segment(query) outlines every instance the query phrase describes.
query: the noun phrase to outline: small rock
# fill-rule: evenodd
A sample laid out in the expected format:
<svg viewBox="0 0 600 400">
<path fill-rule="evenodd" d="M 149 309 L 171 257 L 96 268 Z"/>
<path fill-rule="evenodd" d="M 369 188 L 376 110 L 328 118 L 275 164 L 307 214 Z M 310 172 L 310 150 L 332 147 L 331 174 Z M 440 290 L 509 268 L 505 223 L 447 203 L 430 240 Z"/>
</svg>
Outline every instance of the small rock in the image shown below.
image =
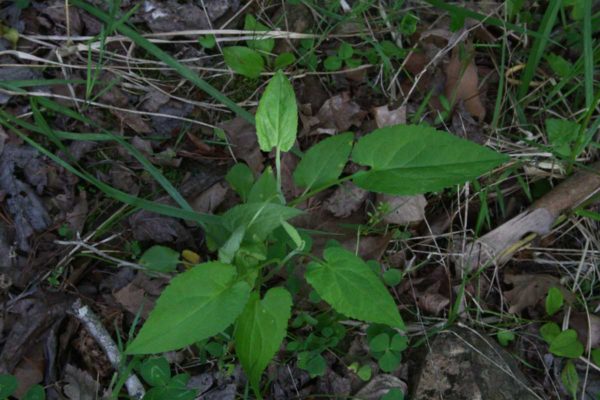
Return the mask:
<svg viewBox="0 0 600 400">
<path fill-rule="evenodd" d="M 439 399 L 452 400 L 510 400 L 514 399 L 525 400 L 538 399 L 526 378 L 518 368 L 517 363 L 508 353 L 492 340 L 469 330 L 461 328 L 454 328 L 436 336 L 429 347 L 429 352 L 426 356 L 421 366 L 411 399 L 418 400 L 435 400 Z"/>
</svg>

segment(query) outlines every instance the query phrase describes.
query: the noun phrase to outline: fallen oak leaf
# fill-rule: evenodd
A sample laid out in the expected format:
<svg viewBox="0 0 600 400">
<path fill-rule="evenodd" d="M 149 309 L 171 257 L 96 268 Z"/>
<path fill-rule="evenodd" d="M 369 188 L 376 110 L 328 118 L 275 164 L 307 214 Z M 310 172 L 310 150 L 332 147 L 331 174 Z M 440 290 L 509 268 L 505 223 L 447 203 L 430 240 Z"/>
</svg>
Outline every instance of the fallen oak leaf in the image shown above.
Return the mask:
<svg viewBox="0 0 600 400">
<path fill-rule="evenodd" d="M 467 55 L 467 59 L 460 56 L 461 53 L 459 45 L 453 49 L 451 58 L 446 68 L 446 79 L 445 92 L 446 98 L 450 100 L 452 108 L 458 102 L 462 101 L 467 112 L 478 119 L 481 123 L 485 117 L 486 111 L 479 94 L 479 84 L 478 71 L 471 55 Z"/>
<path fill-rule="evenodd" d="M 560 279 L 554 276 L 546 274 L 513 274 L 507 273 L 504 277 L 505 282 L 514 286 L 511 290 L 505 292 L 504 295 L 509 305 L 509 313 L 519 313 L 527 307 L 533 307 L 544 300 L 550 288 L 555 287 L 561 291 L 566 302 L 570 303 L 574 300 L 574 296 L 560 284 Z"/>
</svg>

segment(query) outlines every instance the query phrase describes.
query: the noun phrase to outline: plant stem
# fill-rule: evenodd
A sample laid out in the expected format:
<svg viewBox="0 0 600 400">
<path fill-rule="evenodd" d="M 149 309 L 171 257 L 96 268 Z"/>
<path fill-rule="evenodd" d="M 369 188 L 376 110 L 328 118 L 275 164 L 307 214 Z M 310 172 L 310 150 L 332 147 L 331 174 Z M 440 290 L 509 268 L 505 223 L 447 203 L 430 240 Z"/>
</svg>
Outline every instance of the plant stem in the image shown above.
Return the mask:
<svg viewBox="0 0 600 400">
<path fill-rule="evenodd" d="M 283 194 L 281 180 L 281 151 L 278 145 L 276 148 L 276 160 L 275 158 L 276 166 L 276 176 L 278 192 L 281 200 L 284 205 L 285 203 L 285 198 Z"/>
</svg>

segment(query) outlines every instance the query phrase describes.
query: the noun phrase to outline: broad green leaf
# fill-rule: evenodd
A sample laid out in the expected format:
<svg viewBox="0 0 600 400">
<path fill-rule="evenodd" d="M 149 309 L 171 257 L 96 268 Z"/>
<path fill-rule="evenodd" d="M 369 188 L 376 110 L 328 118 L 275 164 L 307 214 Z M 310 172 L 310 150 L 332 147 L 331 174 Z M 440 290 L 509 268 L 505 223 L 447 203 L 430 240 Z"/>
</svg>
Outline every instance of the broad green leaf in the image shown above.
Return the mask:
<svg viewBox="0 0 600 400">
<path fill-rule="evenodd" d="M 275 70 L 287 68 L 285 67 L 292 65 L 296 60 L 296 58 L 293 53 L 287 52 L 285 52 L 278 55 L 275 60 L 274 65 Z"/>
<path fill-rule="evenodd" d="M 167 360 L 163 357 L 159 357 L 155 358 L 149 358 L 143 361 L 140 367 L 140 373 L 145 381 L 152 386 L 162 386 L 167 385 L 171 378 L 171 373 L 169 364 Z"/>
<path fill-rule="evenodd" d="M 553 53 L 549 53 L 546 57 L 548 63 L 553 72 L 562 78 L 568 78 L 573 72 L 573 65 L 568 61 L 561 56 Z"/>
<path fill-rule="evenodd" d="M 358 369 L 356 373 L 361 380 L 366 381 L 370 380 L 372 375 L 372 370 L 370 365 L 367 364 L 362 366 Z"/>
<path fill-rule="evenodd" d="M 45 400 L 46 398 L 45 390 L 44 390 L 43 386 L 37 384 L 30 387 L 25 394 L 21 399 L 22 400 Z"/>
<path fill-rule="evenodd" d="M 267 26 L 257 21 L 255 17 L 250 14 L 246 14 L 244 28 L 244 30 L 250 31 L 254 31 L 256 34 L 252 35 L 258 39 L 247 40 L 248 47 L 261 51 L 268 53 L 272 51 L 275 45 L 275 38 L 266 38 L 262 37 L 258 32 L 261 32 L 270 30 Z"/>
<path fill-rule="evenodd" d="M 369 343 L 369 347 L 371 351 L 371 352 L 376 353 L 383 352 L 387 350 L 390 346 L 390 342 L 389 335 L 386 333 L 381 333 L 373 338 Z"/>
<path fill-rule="evenodd" d="M 252 187 L 248 195 L 247 203 L 260 203 L 269 202 L 281 204 L 277 183 L 271 167 L 267 167 Z"/>
<path fill-rule="evenodd" d="M 579 125 L 571 121 L 560 119 L 546 119 L 545 122 L 547 136 L 554 149 L 554 151 L 561 155 L 566 157 L 571 154 L 571 144 L 574 142 L 578 135 L 579 129 Z"/>
<path fill-rule="evenodd" d="M 557 323 L 551 322 L 547 322 L 549 323 L 546 323 L 540 327 L 540 333 L 543 339 L 549 344 L 551 344 L 554 339 L 561 333 L 561 330 Z"/>
<path fill-rule="evenodd" d="M 575 366 L 572 361 L 568 361 L 563 369 L 561 373 L 561 380 L 565 388 L 574 400 L 577 398 L 577 392 L 579 384 L 579 377 Z"/>
<path fill-rule="evenodd" d="M 321 354 L 317 352 L 309 351 L 298 354 L 298 364 L 299 368 L 306 370 L 309 374 L 311 378 L 324 375 L 327 365 L 325 360 Z"/>
<path fill-rule="evenodd" d="M 5 399 L 9 396 L 14 393 L 18 386 L 17 379 L 13 375 L 3 374 L 0 377 L 0 399 Z"/>
<path fill-rule="evenodd" d="M 295 245 L 297 250 L 303 250 L 306 244 L 299 233 L 295 227 L 284 220 L 280 221 L 282 227 L 283 227 L 286 232 Z"/>
<path fill-rule="evenodd" d="M 380 358 L 379 356 L 378 363 L 379 365 L 384 372 L 392 372 L 398 368 L 400 364 L 402 359 L 400 354 L 396 352 L 390 350 L 386 350 Z"/>
<path fill-rule="evenodd" d="M 231 235 L 229 238 L 221 248 L 219 248 L 218 256 L 220 261 L 227 264 L 231 263 L 234 258 L 235 254 L 238 250 L 244 238 L 246 230 L 244 226 L 239 226 Z"/>
<path fill-rule="evenodd" d="M 556 287 L 551 287 L 548 292 L 546 299 L 545 306 L 547 314 L 550 316 L 554 315 L 558 311 L 560 310 L 563 305 L 564 299 L 562 292 Z"/>
<path fill-rule="evenodd" d="M 342 66 L 342 61 L 339 57 L 335 56 L 328 56 L 324 61 L 323 65 L 326 71 L 335 71 L 339 70 Z"/>
<path fill-rule="evenodd" d="M 231 233 L 240 226 L 246 227 L 246 237 L 252 240 L 262 241 L 275 229 L 280 226 L 280 219 L 288 220 L 302 213 L 302 211 L 297 209 L 273 203 L 249 203 L 235 206 L 223 214 L 224 228 Z"/>
<path fill-rule="evenodd" d="M 208 35 L 198 38 L 198 41 L 201 46 L 207 49 L 211 49 L 215 47 L 216 45 L 216 39 L 214 35 Z"/>
<path fill-rule="evenodd" d="M 262 151 L 270 151 L 274 148 L 278 148 L 285 153 L 290 150 L 294 143 L 296 138 L 298 121 L 298 114 L 295 94 L 291 84 L 280 69 L 271 80 L 267 86 L 264 93 L 260 99 L 256 115 L 256 127 L 259 144 Z"/>
<path fill-rule="evenodd" d="M 389 269 L 384 272 L 382 277 L 384 282 L 387 286 L 393 287 L 398 285 L 401 281 L 403 276 L 401 271 L 397 269 Z"/>
<path fill-rule="evenodd" d="M 402 389 L 396 388 L 391 388 L 385 395 L 380 398 L 380 400 L 404 400 L 405 398 L 404 393 Z"/>
<path fill-rule="evenodd" d="M 515 339 L 515 334 L 511 331 L 506 330 L 502 330 L 497 333 L 497 338 L 500 344 L 505 347 L 512 341 Z"/>
<path fill-rule="evenodd" d="M 351 152 L 353 141 L 353 134 L 350 132 L 332 136 L 321 141 L 310 148 L 305 154 L 296 168 L 293 174 L 294 182 L 300 187 L 306 188 L 308 190 L 323 186 L 329 183 L 333 183 L 341 174 Z"/>
<path fill-rule="evenodd" d="M 243 309 L 248 299 L 250 288 L 246 282 L 236 282 L 236 270 L 233 266 L 218 262 L 209 262 L 196 266 L 172 279 L 157 301 L 156 305 L 137 336 L 127 349 L 127 354 L 144 354 L 164 352 L 181 348 L 212 336 L 224 330 L 234 321 Z"/>
<path fill-rule="evenodd" d="M 393 299 L 381 281 L 364 261 L 352 253 L 340 247 L 330 247 L 324 250 L 324 261 L 309 264 L 306 274 L 306 279 L 315 289 L 319 295 L 337 311 L 349 317 L 368 322 L 380 323 L 390 326 L 404 329 L 404 324 Z"/>
<path fill-rule="evenodd" d="M 247 202 L 248 195 L 254 183 L 254 177 L 252 172 L 249 167 L 245 164 L 241 163 L 237 163 L 230 169 L 225 178 L 228 183 L 236 192 L 239 195 L 243 202 Z"/>
<path fill-rule="evenodd" d="M 252 79 L 258 78 L 264 69 L 264 62 L 262 56 L 256 51 L 247 47 L 241 46 L 231 46 L 223 48 L 223 52 L 225 63 L 234 71 L 239 74 Z"/>
<path fill-rule="evenodd" d="M 353 47 L 349 43 L 345 42 L 340 45 L 340 46 L 337 51 L 339 59 L 343 60 L 347 60 L 351 58 L 354 53 L 354 51 Z"/>
<path fill-rule="evenodd" d="M 474 143 L 434 129 L 426 126 L 414 125 L 397 125 L 379 129 L 360 139 L 355 146 L 352 155 L 352 160 L 358 164 L 371 167 L 369 171 L 361 172 L 355 175 L 354 183 L 369 191 L 400 195 L 410 195 L 441 190 L 449 186 L 463 183 L 476 178 L 507 160 L 506 156 Z"/>
<path fill-rule="evenodd" d="M 179 252 L 165 246 L 155 245 L 150 248 L 143 253 L 138 263 L 148 270 L 167 273 L 175 271 L 180 258 Z"/>
<path fill-rule="evenodd" d="M 269 290 L 261 301 L 258 293 L 254 292 L 236 323 L 235 333 L 236 353 L 254 389 L 258 392 L 261 375 L 279 348 L 286 334 L 288 321 L 291 315 L 292 297 L 284 288 L 277 287 Z"/>
<path fill-rule="evenodd" d="M 562 332 L 552 340 L 551 344 L 549 349 L 551 353 L 558 356 L 570 358 L 578 358 L 583 354 L 584 350 L 583 344 L 578 340 L 576 331 L 572 329 L 569 329 Z"/>
<path fill-rule="evenodd" d="M 408 337 L 399 334 L 395 334 L 392 338 L 391 342 L 390 343 L 390 349 L 397 352 L 401 352 L 405 350 L 408 346 Z"/>
<path fill-rule="evenodd" d="M 597 349 L 592 349 L 591 353 L 591 357 L 592 361 L 596 364 L 596 366 L 600 367 L 600 348 L 595 348 Z"/>
</svg>

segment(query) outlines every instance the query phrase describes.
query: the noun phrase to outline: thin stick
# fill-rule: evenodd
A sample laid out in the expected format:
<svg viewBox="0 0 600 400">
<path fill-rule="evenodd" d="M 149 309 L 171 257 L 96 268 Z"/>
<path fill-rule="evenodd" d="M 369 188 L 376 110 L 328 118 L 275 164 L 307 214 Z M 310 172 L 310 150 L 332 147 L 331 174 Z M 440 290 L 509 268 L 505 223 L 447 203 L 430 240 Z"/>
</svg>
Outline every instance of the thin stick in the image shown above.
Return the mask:
<svg viewBox="0 0 600 400">
<path fill-rule="evenodd" d="M 88 332 L 96 341 L 104 351 L 113 367 L 118 371 L 121 361 L 121 357 L 118 349 L 107 330 L 105 329 L 100 320 L 88 306 L 82 304 L 79 298 L 73 304 L 71 308 L 72 314 L 84 325 Z M 145 389 L 137 376 L 132 373 L 126 380 L 125 385 L 128 393 L 131 398 L 138 399 L 142 399 L 145 394 Z"/>
</svg>

